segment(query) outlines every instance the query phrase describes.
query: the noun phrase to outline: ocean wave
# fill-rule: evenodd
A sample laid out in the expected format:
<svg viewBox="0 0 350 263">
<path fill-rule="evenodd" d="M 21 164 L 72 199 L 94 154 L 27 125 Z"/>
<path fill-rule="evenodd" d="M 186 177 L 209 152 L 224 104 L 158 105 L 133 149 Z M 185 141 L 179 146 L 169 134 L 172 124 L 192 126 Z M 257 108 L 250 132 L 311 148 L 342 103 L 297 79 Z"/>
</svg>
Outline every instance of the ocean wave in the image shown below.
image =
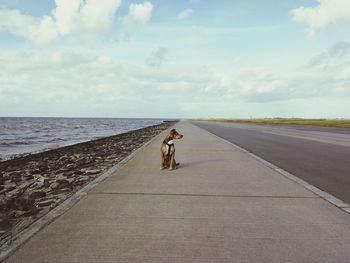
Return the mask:
<svg viewBox="0 0 350 263">
<path fill-rule="evenodd" d="M 60 142 L 67 141 L 68 140 L 69 142 L 70 138 L 62 139 L 64 138 L 53 138 L 53 139 L 46 141 L 49 143 L 56 142 Z"/>
<path fill-rule="evenodd" d="M 13 141 L 11 142 L 0 142 L 0 146 L 4 146 L 7 147 L 12 146 L 25 145 L 29 145 L 34 144 L 33 142 L 29 141 Z"/>
<path fill-rule="evenodd" d="M 27 137 L 23 137 L 24 140 L 36 140 L 41 138 L 38 136 L 29 136 Z"/>
</svg>

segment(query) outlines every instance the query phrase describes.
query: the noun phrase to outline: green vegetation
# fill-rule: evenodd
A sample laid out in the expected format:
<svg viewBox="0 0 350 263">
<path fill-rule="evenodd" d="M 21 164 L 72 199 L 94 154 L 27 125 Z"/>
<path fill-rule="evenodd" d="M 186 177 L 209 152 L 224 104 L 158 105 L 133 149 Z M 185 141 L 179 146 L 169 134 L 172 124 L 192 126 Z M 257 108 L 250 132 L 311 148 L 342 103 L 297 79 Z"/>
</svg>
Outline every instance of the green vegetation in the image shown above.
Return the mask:
<svg viewBox="0 0 350 263">
<path fill-rule="evenodd" d="M 318 126 L 331 127 L 346 128 L 350 128 L 350 119 L 314 119 L 292 118 L 264 118 L 240 119 L 218 118 L 208 118 L 206 119 L 193 119 L 193 121 L 209 121 L 226 122 L 249 123 L 265 124 L 286 125 L 307 125 Z"/>
</svg>

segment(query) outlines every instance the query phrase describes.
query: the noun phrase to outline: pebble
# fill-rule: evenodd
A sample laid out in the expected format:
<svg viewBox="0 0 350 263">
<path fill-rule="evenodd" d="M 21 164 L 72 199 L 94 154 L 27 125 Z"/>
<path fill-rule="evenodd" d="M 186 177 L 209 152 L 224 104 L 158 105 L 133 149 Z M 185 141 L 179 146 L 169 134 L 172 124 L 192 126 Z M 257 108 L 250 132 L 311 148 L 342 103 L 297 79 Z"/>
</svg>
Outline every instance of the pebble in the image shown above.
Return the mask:
<svg viewBox="0 0 350 263">
<path fill-rule="evenodd" d="M 10 181 L 10 180 L 6 180 L 8 181 L 5 181 L 4 185 L 7 190 L 10 191 L 15 188 L 16 188 L 16 183 Z"/>
<path fill-rule="evenodd" d="M 42 191 L 36 191 L 32 192 L 29 196 L 29 197 L 34 199 L 38 198 L 42 198 L 42 197 L 46 196 L 46 193 Z"/>
<path fill-rule="evenodd" d="M 101 170 L 95 169 L 87 169 L 89 170 L 85 170 L 84 173 L 87 174 L 97 174 L 101 172 Z"/>
<path fill-rule="evenodd" d="M 61 185 L 57 182 L 55 182 L 51 184 L 50 187 L 50 188 L 55 190 L 56 189 Z"/>
<path fill-rule="evenodd" d="M 50 205 L 55 202 L 53 201 L 55 200 L 44 200 L 46 201 L 39 202 L 37 205 L 37 207 L 45 207 Z"/>
<path fill-rule="evenodd" d="M 48 188 L 50 185 L 50 180 L 49 179 L 45 179 L 43 183 L 43 187 Z"/>
<path fill-rule="evenodd" d="M 90 177 L 86 176 L 83 176 L 79 177 L 80 178 L 76 181 L 86 181 L 90 179 Z"/>
<path fill-rule="evenodd" d="M 68 185 L 69 185 L 69 181 L 65 179 L 58 179 L 56 182 L 58 183 L 60 187 L 62 187 Z"/>
</svg>

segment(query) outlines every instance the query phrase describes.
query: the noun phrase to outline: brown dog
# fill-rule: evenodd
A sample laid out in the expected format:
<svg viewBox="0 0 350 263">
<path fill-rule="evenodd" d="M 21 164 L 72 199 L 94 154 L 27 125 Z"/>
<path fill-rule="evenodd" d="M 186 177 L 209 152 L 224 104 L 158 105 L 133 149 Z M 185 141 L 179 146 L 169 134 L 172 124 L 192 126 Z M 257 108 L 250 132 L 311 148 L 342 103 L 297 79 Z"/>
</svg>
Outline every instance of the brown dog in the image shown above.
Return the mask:
<svg viewBox="0 0 350 263">
<path fill-rule="evenodd" d="M 160 169 L 162 170 L 163 169 L 168 168 L 171 170 L 175 169 L 177 165 L 179 165 L 175 160 L 175 149 L 173 140 L 179 139 L 183 139 L 183 135 L 179 134 L 175 129 L 172 129 L 168 135 L 167 135 L 162 144 L 161 147 Z"/>
</svg>

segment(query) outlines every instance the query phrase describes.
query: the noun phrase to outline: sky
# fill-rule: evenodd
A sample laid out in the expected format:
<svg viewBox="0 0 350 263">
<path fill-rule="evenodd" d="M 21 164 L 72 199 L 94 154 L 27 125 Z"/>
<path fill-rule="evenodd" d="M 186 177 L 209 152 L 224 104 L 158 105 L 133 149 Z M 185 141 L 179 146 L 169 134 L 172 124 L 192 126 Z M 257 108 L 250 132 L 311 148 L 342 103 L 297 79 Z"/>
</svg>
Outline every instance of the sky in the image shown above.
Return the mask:
<svg viewBox="0 0 350 263">
<path fill-rule="evenodd" d="M 147 1 L 129 0 L 0 0 L 0 116 L 57 117 L 114 117 L 137 118 L 209 118 L 292 117 L 315 118 L 350 118 L 350 0 L 151 0 Z"/>
</svg>

